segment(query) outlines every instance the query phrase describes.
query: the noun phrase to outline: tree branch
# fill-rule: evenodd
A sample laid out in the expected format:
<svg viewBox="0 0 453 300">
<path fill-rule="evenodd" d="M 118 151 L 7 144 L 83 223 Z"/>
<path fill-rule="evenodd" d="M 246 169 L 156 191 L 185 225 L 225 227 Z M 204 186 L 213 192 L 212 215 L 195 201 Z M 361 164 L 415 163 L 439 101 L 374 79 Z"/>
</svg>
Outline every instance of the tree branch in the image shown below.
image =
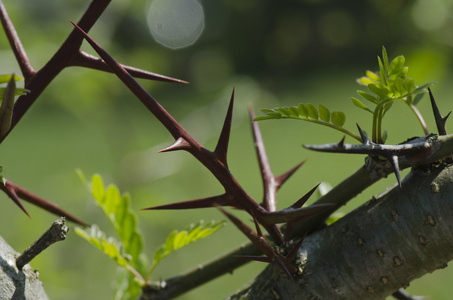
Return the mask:
<svg viewBox="0 0 453 300">
<path fill-rule="evenodd" d="M 413 170 L 405 179 L 401 188 L 396 187 L 376 199 L 371 200 L 332 225 L 307 237 L 296 258 L 296 265 L 299 269 L 299 276 L 296 276 L 296 283 L 282 275 L 281 271 L 271 266 L 255 279 L 250 286 L 235 294 L 229 299 L 275 299 L 276 295 L 281 299 L 381 299 L 392 294 L 401 287 L 405 287 L 413 280 L 425 274 L 444 267 L 453 257 L 451 237 L 453 233 L 453 205 L 451 196 L 453 192 L 453 167 L 442 165 L 438 167 L 431 165 Z"/>
</svg>

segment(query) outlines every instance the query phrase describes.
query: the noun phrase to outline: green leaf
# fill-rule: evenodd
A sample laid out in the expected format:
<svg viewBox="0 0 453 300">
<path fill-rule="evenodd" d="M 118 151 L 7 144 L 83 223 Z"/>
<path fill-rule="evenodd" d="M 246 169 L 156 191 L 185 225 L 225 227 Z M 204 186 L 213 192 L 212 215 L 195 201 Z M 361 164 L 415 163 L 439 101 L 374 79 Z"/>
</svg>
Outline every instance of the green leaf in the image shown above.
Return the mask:
<svg viewBox="0 0 453 300">
<path fill-rule="evenodd" d="M 105 189 L 102 179 L 98 174 L 94 174 L 91 181 L 92 194 L 98 205 L 110 221 L 124 246 L 125 252 L 132 257 L 131 265 L 137 267 L 136 263 L 142 251 L 143 245 L 143 237 L 137 226 L 137 217 L 131 208 L 131 200 L 129 194 L 121 195 L 119 190 L 115 185 L 111 184 Z"/>
<path fill-rule="evenodd" d="M 308 117 L 309 117 L 314 120 L 318 120 L 319 119 L 318 112 L 315 106 L 314 105 L 309 103 L 309 104 L 306 105 L 308 112 Z"/>
<path fill-rule="evenodd" d="M 300 116 L 306 118 L 308 118 L 308 111 L 307 106 L 303 104 L 299 104 L 297 109 Z"/>
<path fill-rule="evenodd" d="M 403 84 L 403 85 L 405 89 L 408 93 L 413 93 L 415 86 L 414 79 L 408 77 L 404 79 Z"/>
<path fill-rule="evenodd" d="M 402 68 L 405 62 L 405 60 L 404 56 L 400 55 L 393 59 L 394 60 L 390 63 L 388 72 L 389 76 L 390 76 L 399 72 Z"/>
<path fill-rule="evenodd" d="M 2 102 L 0 109 L 0 138 L 5 137 L 11 127 L 14 105 L 15 94 L 16 86 L 13 75 L 10 75 L 10 79 L 4 92 Z"/>
<path fill-rule="evenodd" d="M 372 113 L 374 112 L 370 109 L 358 99 L 353 97 L 351 97 L 351 99 L 354 105 L 359 108 L 367 111 L 371 113 Z"/>
<path fill-rule="evenodd" d="M 197 241 L 206 237 L 212 234 L 218 230 L 225 225 L 225 221 L 205 223 L 202 221 L 191 225 L 186 230 L 180 231 L 173 231 L 167 238 L 165 242 L 162 246 L 158 248 L 154 255 L 153 263 L 149 274 L 151 273 L 160 261 L 173 252 L 187 245 Z"/>
<path fill-rule="evenodd" d="M 12 76 L 11 74 L 1 74 L 0 77 L 0 84 L 8 82 L 11 80 Z M 23 78 L 18 76 L 14 75 L 13 79 L 15 80 L 13 81 L 19 81 L 23 80 Z"/>
<path fill-rule="evenodd" d="M 379 75 L 374 72 L 373 72 L 369 70 L 366 71 L 366 76 L 373 81 L 380 81 L 380 79 Z"/>
<path fill-rule="evenodd" d="M 386 78 L 387 78 L 383 63 L 382 62 L 380 57 L 378 55 L 378 60 L 380 72 L 381 81 L 385 84 L 387 84 L 387 82 Z M 370 86 L 369 84 L 368 87 Z"/>
<path fill-rule="evenodd" d="M 417 94 L 414 98 L 412 103 L 413 105 L 417 105 L 422 99 L 426 93 L 419 93 L 421 94 Z"/>
<path fill-rule="evenodd" d="M 121 267 L 130 267 L 128 258 L 120 242 L 119 242 L 112 237 L 107 238 L 104 232 L 99 229 L 97 225 L 92 225 L 89 229 L 84 229 L 77 227 L 75 228 L 75 232 L 80 236 L 89 242 L 96 247 L 113 260 Z"/>
<path fill-rule="evenodd" d="M 401 78 L 396 78 L 393 82 L 391 88 L 391 89 L 396 96 L 403 95 L 406 93 L 406 89 L 404 87 L 403 83 L 403 79 Z"/>
<path fill-rule="evenodd" d="M 356 92 L 361 96 L 365 98 L 367 100 L 375 104 L 379 104 L 377 103 L 379 102 L 377 98 L 363 91 L 359 90 Z"/>
<path fill-rule="evenodd" d="M 387 52 L 385 47 L 383 45 L 382 50 L 382 55 L 384 63 L 385 70 L 386 74 L 388 74 L 389 66 L 389 62 Z"/>
<path fill-rule="evenodd" d="M 321 120 L 326 122 L 329 123 L 330 121 L 330 112 L 327 107 L 322 104 L 320 104 L 318 105 L 319 115 Z"/>
<path fill-rule="evenodd" d="M 433 81 L 431 82 L 429 82 L 424 84 L 420 86 L 415 87 L 414 92 L 413 90 L 413 94 L 417 94 L 427 92 L 427 88 L 432 85 L 438 82 Z"/>
<path fill-rule="evenodd" d="M 390 91 L 384 86 L 379 87 L 375 84 L 369 84 L 368 87 L 370 90 L 371 91 L 377 95 L 382 99 L 385 99 L 389 97 Z"/>
<path fill-rule="evenodd" d="M 331 119 L 333 124 L 339 127 L 342 127 L 344 125 L 346 118 L 344 113 L 340 111 L 333 111 L 332 114 Z"/>
<path fill-rule="evenodd" d="M 280 115 L 287 117 L 291 115 L 289 110 L 288 107 L 282 107 L 274 109 L 282 114 Z"/>
<path fill-rule="evenodd" d="M 366 86 L 369 84 L 373 83 L 375 82 L 368 77 L 363 76 L 363 77 L 358 78 L 357 81 L 358 84 Z"/>
<path fill-rule="evenodd" d="M 2 175 L 3 171 L 3 167 L 4 166 L 0 165 L 0 181 L 5 187 L 6 182 L 6 178 L 4 178 L 3 173 Z"/>
</svg>

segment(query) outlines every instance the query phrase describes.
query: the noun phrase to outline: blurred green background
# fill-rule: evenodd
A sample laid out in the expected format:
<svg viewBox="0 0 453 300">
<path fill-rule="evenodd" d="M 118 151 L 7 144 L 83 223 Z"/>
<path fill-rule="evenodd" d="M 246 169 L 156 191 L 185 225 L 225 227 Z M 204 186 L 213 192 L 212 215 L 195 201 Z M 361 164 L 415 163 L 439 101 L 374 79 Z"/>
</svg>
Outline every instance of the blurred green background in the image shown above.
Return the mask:
<svg viewBox="0 0 453 300">
<path fill-rule="evenodd" d="M 356 121 L 366 130 L 370 130 L 371 120 L 369 114 L 354 107 L 349 99 L 359 87 L 354 81 L 368 69 L 377 70 L 376 58 L 384 44 L 391 58 L 404 54 L 410 67 L 409 75 L 419 84 L 434 80 L 439 83 L 432 88 L 444 116 L 452 107 L 447 102 L 453 90 L 448 83 L 452 80 L 453 2 L 445 0 L 376 0 L 346 1 L 320 0 L 278 1 L 188 1 L 114 0 L 89 34 L 122 63 L 189 81 L 189 85 L 139 81 L 196 138 L 210 149 L 215 146 L 233 87 L 237 89 L 233 128 L 229 152 L 229 165 L 233 174 L 248 192 L 259 201 L 262 196 L 261 181 L 250 129 L 247 107 L 251 104 L 256 112 L 261 108 L 305 103 L 324 104 L 331 110 L 343 110 L 347 115 L 346 127 L 354 130 Z M 96 223 L 109 233 L 110 225 L 95 205 L 74 171 L 79 167 L 87 177 L 99 172 L 107 183 L 114 183 L 132 195 L 132 204 L 138 213 L 140 226 L 146 237 L 146 250 L 150 257 L 173 229 L 181 229 L 201 219 L 219 220 L 224 218 L 214 209 L 186 211 L 138 211 L 144 207 L 220 194 L 222 189 L 212 176 L 187 153 L 155 153 L 172 143 L 171 136 L 112 74 L 78 68 L 68 68 L 52 83 L 0 147 L 1 160 L 6 178 L 55 203 L 90 223 Z M 282 189 L 279 195 L 279 208 L 287 207 L 320 181 L 335 185 L 362 165 L 364 157 L 309 152 L 300 145 L 340 141 L 342 135 L 332 130 L 293 120 L 260 122 L 273 172 L 278 175 L 308 157 L 307 162 Z M 39 272 L 50 299 L 111 299 L 115 265 L 100 252 L 70 231 L 66 241 L 52 246 L 31 263 Z M 72 29 L 69 19 L 78 20 L 90 2 L 86 0 L 51 1 L 41 0 L 4 0 L 5 5 L 35 68 L 39 68 L 49 59 Z M 189 269 L 247 240 L 229 223 L 219 233 L 173 254 L 156 269 L 154 279 L 167 278 Z M 19 253 L 31 244 L 57 217 L 25 204 L 33 219 L 28 219 L 5 195 L 1 195 L 1 234 Z M 182 296 L 178 299 L 220 299 L 230 294 L 257 275 L 264 266 L 258 263 L 251 263 Z M 398 143 L 424 133 L 403 103 L 397 103 L 384 120 L 384 127 L 389 129 L 389 143 Z M 446 268 L 412 282 L 408 290 L 415 294 L 431 295 L 433 299 L 446 299 L 451 292 L 448 285 L 453 278 L 453 269 Z M 394 176 L 389 176 L 351 201 L 343 210 L 347 212 L 395 183 Z M 3 33 L 0 39 L 0 73 L 20 72 Z M 429 104 L 425 99 L 418 105 L 433 133 L 435 128 Z M 171 3 L 174 7 L 164 19 L 157 13 Z M 182 24 L 176 27 L 164 23 L 171 17 Z M 95 54 L 85 44 L 83 50 Z"/>
</svg>

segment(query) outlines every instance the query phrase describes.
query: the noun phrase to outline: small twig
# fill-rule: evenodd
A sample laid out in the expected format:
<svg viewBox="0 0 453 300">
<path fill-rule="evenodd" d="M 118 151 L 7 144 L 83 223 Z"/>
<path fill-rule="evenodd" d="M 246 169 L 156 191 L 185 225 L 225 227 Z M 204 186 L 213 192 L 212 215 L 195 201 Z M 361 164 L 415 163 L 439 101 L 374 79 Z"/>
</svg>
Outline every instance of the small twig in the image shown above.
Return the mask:
<svg viewBox="0 0 453 300">
<path fill-rule="evenodd" d="M 39 254 L 48 247 L 54 243 L 58 241 L 64 240 L 69 229 L 66 225 L 64 216 L 58 220 L 54 222 L 50 228 L 37 240 L 29 247 L 17 258 L 16 263 L 17 268 L 20 270 L 28 263 Z"/>
</svg>

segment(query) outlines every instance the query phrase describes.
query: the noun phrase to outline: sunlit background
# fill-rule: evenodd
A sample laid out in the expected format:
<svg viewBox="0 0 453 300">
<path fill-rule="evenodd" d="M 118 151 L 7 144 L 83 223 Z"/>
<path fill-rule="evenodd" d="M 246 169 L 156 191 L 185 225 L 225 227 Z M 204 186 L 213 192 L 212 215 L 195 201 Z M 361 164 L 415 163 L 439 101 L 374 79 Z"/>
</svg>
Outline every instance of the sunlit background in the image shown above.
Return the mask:
<svg viewBox="0 0 453 300">
<path fill-rule="evenodd" d="M 259 201 L 262 195 L 261 180 L 252 141 L 247 107 L 252 104 L 256 114 L 262 108 L 304 103 L 323 104 L 332 109 L 346 112 L 346 127 L 354 130 L 356 121 L 366 130 L 370 130 L 370 115 L 354 107 L 349 99 L 359 87 L 354 81 L 368 69 L 377 70 L 377 58 L 384 44 L 391 58 L 403 53 L 410 67 L 409 74 L 419 84 L 437 80 L 433 90 L 443 115 L 451 110 L 453 41 L 453 0 L 368 0 L 344 1 L 322 0 L 276 1 L 120 0 L 112 3 L 89 34 L 122 63 L 189 81 L 189 85 L 139 81 L 191 134 L 210 149 L 215 147 L 232 90 L 236 87 L 236 102 L 228 163 L 233 174 L 248 192 Z M 173 142 L 171 136 L 112 74 L 78 68 L 65 69 L 52 83 L 0 147 L 1 162 L 6 178 L 55 203 L 90 223 L 96 223 L 111 234 L 110 225 L 95 205 L 74 171 L 79 167 L 87 177 L 99 172 L 107 183 L 114 183 L 132 195 L 132 204 L 139 216 L 139 224 L 146 238 L 146 251 L 150 257 L 173 229 L 181 229 L 201 219 L 218 220 L 225 218 L 213 209 L 186 211 L 138 211 L 144 207 L 220 194 L 222 188 L 209 173 L 187 153 L 156 153 Z M 340 133 L 300 121 L 281 120 L 260 122 L 274 174 L 280 174 L 307 158 L 307 163 L 282 189 L 279 195 L 280 209 L 289 205 L 321 181 L 335 185 L 362 165 L 364 157 L 314 153 L 302 148 L 302 144 L 338 142 L 342 137 Z M 111 286 L 116 268 L 113 262 L 79 237 L 71 230 L 66 241 L 53 246 L 31 263 L 38 270 L 50 299 L 112 299 Z M 69 19 L 77 21 L 89 4 L 88 0 L 55 1 L 4 0 L 5 5 L 35 68 L 39 68 L 49 59 L 72 29 Z M 166 278 L 187 270 L 238 245 L 247 239 L 229 224 L 214 236 L 173 254 L 156 269 L 153 279 Z M 33 219 L 29 219 L 4 195 L 0 195 L 2 228 L 0 233 L 19 253 L 31 244 L 57 217 L 25 204 Z M 264 265 L 251 263 L 178 298 L 188 299 L 220 299 L 230 294 L 257 275 Z M 389 143 L 397 143 L 424 133 L 403 103 L 396 103 L 384 120 L 384 127 L 389 130 Z M 412 282 L 408 290 L 415 294 L 431 295 L 433 299 L 446 299 L 451 292 L 452 269 L 446 268 Z M 395 183 L 395 176 L 389 176 L 351 201 L 342 211 L 349 211 Z M 0 38 L 0 73 L 20 72 L 3 33 Z M 428 102 L 425 98 L 418 106 L 433 133 L 435 129 Z M 85 44 L 83 50 L 95 54 Z"/>
</svg>

